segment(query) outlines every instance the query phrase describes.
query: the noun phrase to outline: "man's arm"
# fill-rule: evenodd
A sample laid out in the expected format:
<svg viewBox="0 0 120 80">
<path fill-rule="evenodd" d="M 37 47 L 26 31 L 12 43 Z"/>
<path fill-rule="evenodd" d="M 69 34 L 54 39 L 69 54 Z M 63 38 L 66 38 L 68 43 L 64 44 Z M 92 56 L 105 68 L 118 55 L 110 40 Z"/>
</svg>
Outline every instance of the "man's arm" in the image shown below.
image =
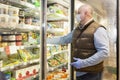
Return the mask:
<svg viewBox="0 0 120 80">
<path fill-rule="evenodd" d="M 67 44 L 72 42 L 72 39 L 73 31 L 68 34 L 64 36 L 60 37 L 52 38 L 48 38 L 47 41 L 48 44 L 62 44 L 60 45 L 65 44 Z"/>
</svg>

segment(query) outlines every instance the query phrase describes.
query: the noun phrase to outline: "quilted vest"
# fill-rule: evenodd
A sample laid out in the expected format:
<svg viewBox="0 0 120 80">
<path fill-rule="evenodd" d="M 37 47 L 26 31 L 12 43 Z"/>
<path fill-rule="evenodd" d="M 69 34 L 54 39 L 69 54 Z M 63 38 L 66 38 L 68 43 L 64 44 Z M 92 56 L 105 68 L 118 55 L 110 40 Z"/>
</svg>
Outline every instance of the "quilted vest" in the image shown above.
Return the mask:
<svg viewBox="0 0 120 80">
<path fill-rule="evenodd" d="M 80 58 L 81 59 L 85 59 L 90 57 L 96 53 L 97 51 L 94 44 L 94 32 L 98 29 L 96 28 L 103 27 L 97 23 L 93 20 L 92 21 L 85 25 L 83 29 L 80 29 L 80 27 L 77 27 L 75 30 L 73 34 L 72 43 L 72 57 Z M 87 72 L 99 72 L 103 70 L 103 62 L 100 63 L 93 66 L 89 66 L 84 68 L 79 69 L 75 69 L 76 71 Z M 72 61 L 74 61 L 73 59 Z"/>
</svg>

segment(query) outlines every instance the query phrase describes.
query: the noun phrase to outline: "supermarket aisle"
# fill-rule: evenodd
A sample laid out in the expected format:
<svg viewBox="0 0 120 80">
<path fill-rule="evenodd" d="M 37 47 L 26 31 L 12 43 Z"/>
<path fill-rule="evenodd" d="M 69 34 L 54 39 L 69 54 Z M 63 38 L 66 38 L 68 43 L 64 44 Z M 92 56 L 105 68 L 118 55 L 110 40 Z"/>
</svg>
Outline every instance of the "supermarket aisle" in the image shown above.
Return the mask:
<svg viewBox="0 0 120 80">
<path fill-rule="evenodd" d="M 0 0 L 0 29 L 1 33 L 0 37 L 0 57 L 5 59 L 1 59 L 2 65 L 2 67 L 0 67 L 0 70 L 4 71 L 8 79 L 9 78 L 15 79 L 14 78 L 21 80 L 23 77 L 27 80 L 32 80 L 33 77 L 34 79 L 35 80 L 39 77 L 38 75 L 40 67 L 40 63 L 39 62 L 41 53 L 39 48 L 40 46 L 40 40 L 41 36 L 39 30 L 40 30 L 40 26 L 41 18 L 37 18 L 40 17 L 39 12 L 42 12 L 39 10 L 42 6 L 39 3 L 42 1 L 47 1 L 45 0 L 36 0 L 37 1 L 35 2 L 31 2 L 35 0 Z M 45 21 L 48 23 L 47 37 L 51 37 L 62 36 L 62 35 L 67 33 L 69 29 L 68 19 L 69 15 L 69 9 L 68 7 L 70 3 L 69 3 L 70 0 L 47 0 L 48 1 L 47 8 L 48 9 L 46 15 L 48 20 Z M 61 77 L 63 78 L 67 78 L 68 72 L 67 74 L 65 69 L 66 67 L 70 68 L 67 64 L 68 58 L 66 58 L 66 57 L 68 53 L 68 46 L 66 45 L 63 46 L 59 45 L 49 45 L 45 46 L 47 49 L 47 59 L 48 63 L 44 65 L 48 65 L 50 67 L 46 70 L 50 73 L 45 76 L 49 78 L 53 77 L 53 73 L 56 79 L 62 80 Z M 110 36 L 114 36 L 113 33 L 113 29 L 116 28 L 116 19 L 115 21 L 116 15 L 115 16 L 116 12 L 115 13 L 116 8 L 115 5 L 116 5 L 114 0 L 110 0 L 108 3 L 108 0 L 78 0 L 79 1 L 83 2 L 85 1 L 93 6 L 98 13 L 96 13 L 95 17 L 108 28 L 110 33 L 109 34 Z M 105 62 L 105 69 L 104 73 L 103 80 L 116 80 L 116 53 L 115 49 L 115 44 L 111 43 L 110 55 L 108 59 Z M 5 52 L 9 53 L 5 55 L 3 55 Z M 65 72 L 61 74 L 61 70 Z M 68 2 L 67 4 L 64 3 L 64 1 Z M 114 41 L 113 37 L 110 39 Z M 56 68 L 57 69 L 59 70 L 55 72 Z M 8 54 L 11 55 L 12 56 L 7 56 Z M 11 24 L 9 25 L 9 27 L 7 23 Z M 102 15 L 102 19 L 101 21 L 101 17 Z M 4 57 L 1 57 L 2 54 L 3 56 Z M 44 70 L 42 73 L 44 74 Z M 13 76 L 10 74 L 14 74 Z M 78 1 L 77 0 L 73 0 L 76 1 Z M 1 24 L 4 23 L 4 25 Z M 59 1 L 60 1 L 60 2 L 56 2 Z M 22 13 L 17 13 L 20 12 Z M 3 17 L 4 19 L 1 18 Z M 12 39 L 11 37 L 12 34 Z M 5 47 L 8 46 L 10 47 Z"/>
<path fill-rule="evenodd" d="M 105 64 L 104 79 L 102 80 L 116 80 L 117 79 L 116 76 L 116 70 L 117 72 L 116 63 L 117 63 L 116 60 L 117 59 L 116 56 L 116 45 L 115 40 L 116 42 L 115 38 L 116 40 L 116 30 L 115 32 L 116 28 L 116 24 L 117 26 L 116 21 L 116 1 L 110 1 L 104 0 L 104 6 L 107 12 L 107 16 L 106 14 L 108 21 L 109 32 L 110 40 L 110 54 L 108 59 L 106 60 Z M 111 5 L 112 3 L 112 7 Z"/>
<path fill-rule="evenodd" d="M 108 67 L 107 67 L 104 73 L 104 75 L 103 80 L 116 80 L 116 75 L 114 70 L 117 68 L 110 66 Z"/>
<path fill-rule="evenodd" d="M 106 60 L 104 66 L 105 64 L 105 69 L 103 77 L 103 80 L 116 80 L 116 69 L 117 71 L 116 66 L 116 47 L 115 49 L 116 44 L 112 45 L 111 46 L 110 55 L 108 59 Z"/>
</svg>

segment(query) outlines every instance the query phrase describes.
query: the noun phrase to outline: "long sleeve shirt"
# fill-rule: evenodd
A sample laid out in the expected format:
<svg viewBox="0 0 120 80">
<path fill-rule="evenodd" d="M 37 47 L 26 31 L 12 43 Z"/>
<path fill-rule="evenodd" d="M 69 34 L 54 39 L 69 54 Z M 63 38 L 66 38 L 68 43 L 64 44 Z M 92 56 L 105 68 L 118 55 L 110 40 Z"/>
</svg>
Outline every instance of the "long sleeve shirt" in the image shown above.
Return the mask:
<svg viewBox="0 0 120 80">
<path fill-rule="evenodd" d="M 109 41 L 107 32 L 103 27 L 99 27 L 94 34 L 94 44 L 97 51 L 94 55 L 86 59 L 82 59 L 80 63 L 82 64 L 80 64 L 81 68 L 82 68 L 95 65 L 101 62 L 108 57 L 109 49 Z M 47 40 L 47 43 L 54 44 L 67 44 L 72 42 L 72 38 L 74 30 L 72 32 L 67 35 L 62 37 L 58 37 L 50 39 Z M 83 72 L 77 72 L 76 76 L 80 76 L 87 73 Z"/>
</svg>

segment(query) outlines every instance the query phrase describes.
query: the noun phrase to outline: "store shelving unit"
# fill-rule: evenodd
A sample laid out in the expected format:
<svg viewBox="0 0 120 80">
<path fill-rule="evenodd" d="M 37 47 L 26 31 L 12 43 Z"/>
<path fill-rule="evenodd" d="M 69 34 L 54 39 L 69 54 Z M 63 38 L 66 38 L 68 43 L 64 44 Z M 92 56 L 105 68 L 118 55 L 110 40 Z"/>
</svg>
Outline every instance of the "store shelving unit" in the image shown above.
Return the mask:
<svg viewBox="0 0 120 80">
<path fill-rule="evenodd" d="M 1 45 L 0 46 L 0 56 L 2 52 L 2 55 L 5 54 L 10 56 L 11 55 L 16 55 L 18 52 L 19 54 L 19 58 L 17 54 L 17 59 L 15 56 L 16 61 L 18 61 L 20 62 L 16 62 L 13 64 L 5 65 L 1 67 L 0 66 L 0 71 L 4 71 L 7 76 L 15 78 L 17 80 L 23 80 L 21 79 L 28 80 L 37 80 L 47 80 L 47 77 L 52 73 L 56 73 L 56 71 L 62 73 L 61 77 L 64 77 L 64 79 L 69 80 L 70 80 L 69 76 L 67 75 L 70 75 L 68 67 L 69 68 L 71 66 L 68 66 L 69 62 L 68 62 L 70 58 L 68 58 L 70 54 L 68 56 L 69 50 L 69 49 L 68 45 L 61 46 L 63 45 L 57 45 L 47 44 L 46 41 L 47 37 L 48 39 L 48 34 L 50 38 L 51 37 L 62 36 L 66 34 L 69 30 L 68 28 L 70 25 L 69 17 L 70 3 L 63 0 L 40 0 L 41 4 L 40 3 L 40 7 L 36 7 L 36 6 L 28 2 L 26 1 L 28 0 L 0 0 L 0 5 L 3 4 L 9 6 L 19 8 L 17 9 L 22 10 L 26 13 L 24 13 L 25 17 L 27 16 L 33 17 L 35 18 L 39 18 L 40 21 L 37 22 L 40 24 L 35 25 L 27 23 L 21 23 L 18 21 L 18 23 L 13 26 L 9 25 L 9 24 L 2 26 L 0 22 L 0 37 L 4 37 L 8 36 L 9 37 L 11 35 L 15 37 L 18 35 L 22 36 L 22 40 L 21 37 L 20 40 L 18 38 L 18 43 L 20 41 L 22 41 L 22 44 L 16 45 L 15 43 L 13 46 L 12 42 L 16 43 L 17 41 L 17 40 L 4 40 L 0 39 L 0 44 L 3 43 L 4 42 L 11 42 L 11 45 L 10 43 L 6 45 L 7 44 Z M 53 13 L 47 12 L 48 7 L 52 6 L 54 5 L 63 9 L 56 11 L 58 12 L 56 13 L 58 14 L 53 15 Z M 27 57 L 21 58 L 22 55 L 27 54 L 29 53 L 39 53 L 35 55 L 37 55 L 37 58 L 29 59 L 29 57 Z M 48 63 L 49 60 L 53 59 L 54 57 L 55 59 L 59 64 L 55 66 L 50 66 Z M 48 27 L 47 23 L 57 25 L 57 27 L 51 26 L 52 27 Z M 64 62 L 60 62 L 59 60 L 56 60 L 60 58 L 63 58 Z M 24 17 L 22 16 L 16 16 L 20 18 L 18 19 L 19 21 L 21 17 L 23 19 Z M 60 75 L 54 75 L 56 79 L 59 76 L 60 79 L 60 76 Z M 35 38 L 30 38 L 33 37 L 33 36 L 38 38 L 33 39 Z M 48 52 L 50 52 L 49 57 L 48 54 L 47 56 Z M 24 53 L 25 54 L 21 54 L 20 52 Z M 12 56 L 12 59 L 14 59 L 14 57 Z M 30 74 L 32 72 L 35 74 Z M 60 12 L 62 11 L 61 10 L 66 10 L 64 11 Z M 28 60 L 24 59 L 27 58 Z M 9 15 L 9 13 L 6 14 Z M 50 49 L 50 50 L 48 49 L 49 47 Z M 36 67 L 35 68 L 35 69 L 32 68 Z M 52 15 L 54 16 L 49 16 Z M 37 51 L 39 52 L 34 52 Z M 4 60 L 3 63 L 5 62 Z M 27 40 L 26 38 L 27 36 Z M 11 75 L 12 73 L 12 77 Z"/>
<path fill-rule="evenodd" d="M 40 68 L 39 64 L 40 65 L 40 45 L 40 11 L 41 7 L 36 6 L 32 3 L 26 1 L 28 0 L 0 0 L 0 38 L 0 56 L 4 56 L 3 57 L 1 60 L 2 62 L 0 67 L 0 71 L 1 71 L 5 73 L 5 77 L 7 77 L 7 79 L 11 79 L 11 78 L 15 80 L 31 80 L 36 79 L 36 77 L 37 75 L 39 79 L 38 73 Z M 19 13 L 21 9 L 24 11 L 22 18 L 24 18 L 24 19 L 23 23 L 20 23 L 20 17 L 21 17 Z M 12 26 L 9 19 L 11 17 L 15 20 L 12 20 L 17 22 L 15 24 L 14 22 Z M 34 22 L 34 25 L 33 23 L 33 18 L 39 18 L 36 20 L 39 22 Z M 29 17 L 27 16 L 31 17 L 29 20 L 24 17 Z M 3 18 L 4 19 L 9 21 L 8 22 L 4 22 Z M 14 63 L 10 62 L 11 60 L 15 61 Z M 2 6 L 7 6 L 7 9 L 6 7 L 2 8 Z M 30 44 L 31 40 L 30 40 L 31 38 L 33 42 L 31 43 Z M 12 11 L 13 9 L 13 12 L 10 12 L 10 10 Z M 3 21 L 5 25 L 1 25 L 3 24 Z M 28 21 L 27 23 L 24 21 Z M 31 18 L 32 18 L 32 20 L 30 20 Z M 9 62 L 10 63 L 5 63 L 8 62 Z M 7 15 L 8 17 L 5 16 Z M 32 24 L 29 23 L 31 22 Z M 34 48 L 34 52 L 33 50 Z M 29 59 L 28 57 L 29 55 Z M 5 12 L 6 11 L 8 12 Z M 7 24 L 8 23 L 10 24 Z M 38 57 L 35 57 L 36 56 Z"/>
<path fill-rule="evenodd" d="M 65 24 L 69 24 L 69 4 L 71 3 L 68 3 L 62 0 L 47 0 L 47 24 L 50 24 L 46 27 L 48 27 L 46 30 L 47 34 L 47 38 L 59 37 L 65 35 L 67 32 L 68 34 L 69 27 L 70 26 Z M 61 79 L 70 80 L 68 74 L 69 76 L 69 70 L 67 73 L 66 70 L 68 70 L 69 64 L 68 66 L 69 62 L 68 64 L 69 59 L 68 56 L 69 56 L 68 45 L 64 45 L 67 47 L 65 48 L 60 46 L 62 45 L 54 44 L 48 44 L 46 45 L 47 47 L 47 65 L 46 63 L 47 67 L 47 71 L 46 75 L 47 74 L 45 78 L 47 78 L 44 80 L 55 79 Z M 58 73 L 58 75 L 56 75 L 57 73 L 55 75 L 56 70 Z M 61 75 L 59 75 L 59 73 L 64 73 Z M 63 76 L 63 75 L 67 75 L 68 76 Z M 63 70 L 64 68 L 65 70 L 65 71 Z M 61 49 L 62 48 L 64 49 Z"/>
</svg>

